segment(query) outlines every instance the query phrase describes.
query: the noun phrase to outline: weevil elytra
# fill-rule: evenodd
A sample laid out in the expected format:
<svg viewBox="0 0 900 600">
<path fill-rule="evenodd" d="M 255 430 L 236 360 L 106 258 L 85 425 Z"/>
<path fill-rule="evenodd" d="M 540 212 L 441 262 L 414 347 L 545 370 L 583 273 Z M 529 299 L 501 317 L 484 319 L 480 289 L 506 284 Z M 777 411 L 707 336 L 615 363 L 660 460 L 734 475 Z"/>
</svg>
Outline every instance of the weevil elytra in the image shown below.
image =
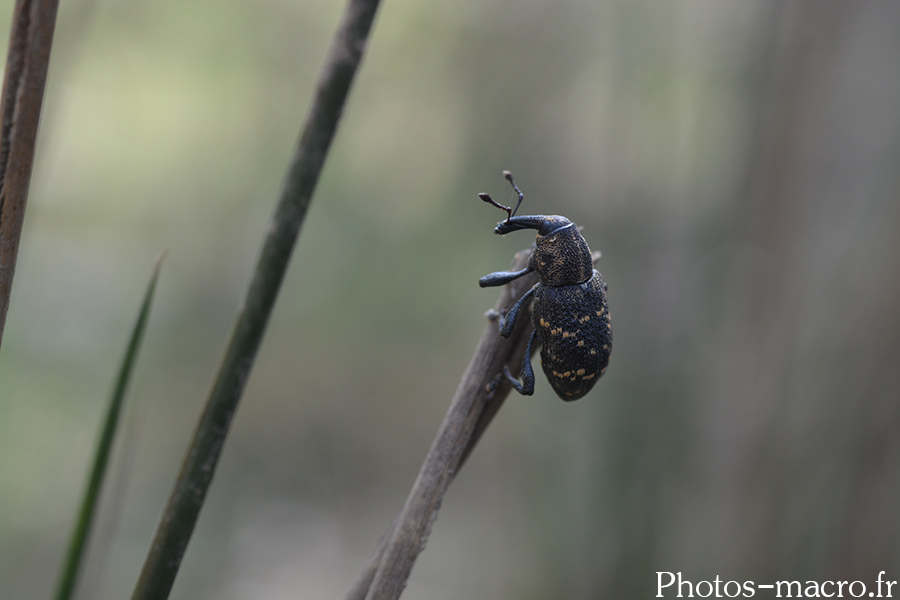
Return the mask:
<svg viewBox="0 0 900 600">
<path fill-rule="evenodd" d="M 591 251 L 576 225 L 567 218 L 556 215 L 536 215 L 514 216 L 525 197 L 516 185 L 510 172 L 504 171 L 504 175 L 519 197 L 515 209 L 497 203 L 486 193 L 478 194 L 482 200 L 507 212 L 507 219 L 495 226 L 494 233 L 501 235 L 524 229 L 538 230 L 535 245 L 526 268 L 519 271 L 501 271 L 488 274 L 479 280 L 480 287 L 500 286 L 534 271 L 541 280 L 521 297 L 499 321 L 500 335 L 509 338 L 519 313 L 528 300 L 532 300 L 532 320 L 534 329 L 529 340 L 522 368 L 521 382 L 514 378 L 506 367 L 504 373 L 515 389 L 524 395 L 533 395 L 535 380 L 531 360 L 531 349 L 536 337 L 540 345 L 542 367 L 553 389 L 562 400 L 571 401 L 583 397 L 607 370 L 612 346 L 612 331 L 606 296 L 607 286 L 599 272 L 594 270 Z"/>
</svg>

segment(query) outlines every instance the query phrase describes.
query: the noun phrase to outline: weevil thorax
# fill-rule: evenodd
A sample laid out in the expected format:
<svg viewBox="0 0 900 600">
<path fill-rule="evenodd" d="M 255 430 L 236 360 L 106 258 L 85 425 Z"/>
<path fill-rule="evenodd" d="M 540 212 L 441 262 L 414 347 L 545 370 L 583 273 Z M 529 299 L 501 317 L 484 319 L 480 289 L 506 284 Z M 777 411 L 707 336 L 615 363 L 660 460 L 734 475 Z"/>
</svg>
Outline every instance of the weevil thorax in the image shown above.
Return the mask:
<svg viewBox="0 0 900 600">
<path fill-rule="evenodd" d="M 543 284 L 555 287 L 580 284 L 589 280 L 593 274 L 593 263 L 589 247 L 576 225 L 563 216 L 550 216 L 545 218 L 539 230 L 529 264 L 539 275 Z"/>
</svg>

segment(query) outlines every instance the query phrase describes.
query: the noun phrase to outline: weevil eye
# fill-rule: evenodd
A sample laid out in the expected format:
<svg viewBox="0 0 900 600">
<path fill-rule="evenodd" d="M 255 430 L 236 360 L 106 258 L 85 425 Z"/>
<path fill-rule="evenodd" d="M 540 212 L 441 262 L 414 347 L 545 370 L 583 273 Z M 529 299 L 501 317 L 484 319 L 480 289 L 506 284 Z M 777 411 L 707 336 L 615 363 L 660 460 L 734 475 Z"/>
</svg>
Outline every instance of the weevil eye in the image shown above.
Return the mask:
<svg viewBox="0 0 900 600">
<path fill-rule="evenodd" d="M 542 236 L 546 235 L 551 232 L 554 228 L 554 223 L 549 219 L 543 221 L 537 233 Z"/>
<path fill-rule="evenodd" d="M 572 222 L 563 217 L 557 216 L 552 216 L 544 220 L 538 229 L 538 235 L 545 236 L 572 225 Z"/>
<path fill-rule="evenodd" d="M 543 221 L 538 231 L 538 235 L 544 236 L 549 234 L 564 226 L 564 224 L 561 224 L 558 219 L 551 218 Z"/>
</svg>

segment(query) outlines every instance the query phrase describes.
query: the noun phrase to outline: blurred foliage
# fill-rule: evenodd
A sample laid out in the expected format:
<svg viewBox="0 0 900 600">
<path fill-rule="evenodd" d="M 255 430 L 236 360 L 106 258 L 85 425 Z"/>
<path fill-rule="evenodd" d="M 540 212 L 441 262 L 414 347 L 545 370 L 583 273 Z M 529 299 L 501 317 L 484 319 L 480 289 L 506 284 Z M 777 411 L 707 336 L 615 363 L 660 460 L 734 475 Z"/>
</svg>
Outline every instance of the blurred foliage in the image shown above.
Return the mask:
<svg viewBox="0 0 900 600">
<path fill-rule="evenodd" d="M 440 4 L 401 0 L 385 3 L 270 327 L 173 598 L 338 598 L 404 499 L 496 296 L 476 286 L 478 276 L 504 267 L 531 236 L 497 238 L 490 230 L 502 215 L 476 199 L 481 190 L 506 198 L 501 169 L 511 169 L 526 195 L 523 212 L 564 214 L 578 223 L 601 258 L 616 335 L 611 368 L 592 394 L 574 405 L 559 403 L 542 377 L 533 399 L 511 398 L 451 491 L 404 598 L 649 598 L 659 571 L 681 571 L 690 579 L 873 579 L 881 569 L 897 580 L 900 490 L 900 170 L 900 8 L 894 3 L 740 2 L 459 2 Z M 33 182 L 0 367 L 0 598 L 48 597 L 65 542 L 110 381 L 149 266 L 163 248 L 169 255 L 136 379 L 116 479 L 107 492 L 82 597 L 119 599 L 130 592 L 238 305 L 341 7 L 339 3 L 72 0 L 60 12 Z"/>
</svg>

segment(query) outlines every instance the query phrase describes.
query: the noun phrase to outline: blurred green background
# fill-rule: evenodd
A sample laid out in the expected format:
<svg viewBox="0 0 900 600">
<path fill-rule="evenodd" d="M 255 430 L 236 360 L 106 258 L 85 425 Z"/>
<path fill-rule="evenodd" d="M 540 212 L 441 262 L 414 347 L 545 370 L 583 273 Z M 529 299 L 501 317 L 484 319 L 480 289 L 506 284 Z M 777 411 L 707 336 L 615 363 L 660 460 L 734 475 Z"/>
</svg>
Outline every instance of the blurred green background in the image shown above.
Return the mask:
<svg viewBox="0 0 900 600">
<path fill-rule="evenodd" d="M 477 191 L 510 198 L 501 170 L 510 169 L 526 195 L 522 213 L 562 213 L 582 226 L 608 285 L 616 342 L 609 371 L 587 398 L 570 405 L 558 401 L 540 372 L 534 398 L 511 397 L 448 495 L 404 598 L 648 598 L 655 595 L 656 571 L 681 571 L 688 580 L 776 580 L 900 578 L 900 17 L 900 3 L 733 0 L 498 2 L 385 1 L 205 509 L 172 594 L 173 599 L 339 598 L 403 502 L 498 293 L 477 287 L 479 276 L 505 267 L 533 236 L 493 236 L 502 213 L 478 201 Z M 153 262 L 168 251 L 80 598 L 128 598 L 236 313 L 343 2 L 74 0 L 62 3 L 18 268 L 0 361 L 0 598 L 48 598 L 65 544 L 106 398 Z M 0 12 L 3 33 L 8 32 L 11 1 Z"/>
</svg>

